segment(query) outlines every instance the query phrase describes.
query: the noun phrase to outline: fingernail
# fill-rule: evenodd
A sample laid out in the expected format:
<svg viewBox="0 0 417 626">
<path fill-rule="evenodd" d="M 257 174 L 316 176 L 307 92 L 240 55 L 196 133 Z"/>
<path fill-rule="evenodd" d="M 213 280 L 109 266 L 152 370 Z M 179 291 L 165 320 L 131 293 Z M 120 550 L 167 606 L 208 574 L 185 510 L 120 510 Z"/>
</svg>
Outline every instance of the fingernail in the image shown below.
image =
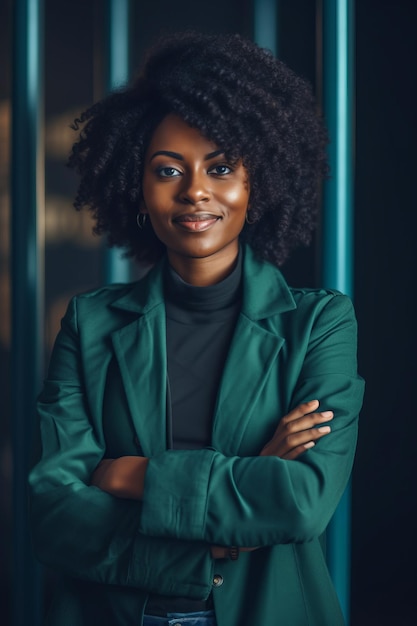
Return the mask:
<svg viewBox="0 0 417 626">
<path fill-rule="evenodd" d="M 333 412 L 331 411 L 325 411 L 321 414 L 323 418 L 327 418 L 329 419 L 333 418 Z"/>
<path fill-rule="evenodd" d="M 328 433 L 332 430 L 331 429 L 329 426 L 326 426 L 318 428 L 318 431 L 321 433 Z"/>
<path fill-rule="evenodd" d="M 305 444 L 304 445 L 304 446 L 306 449 L 311 448 L 315 446 L 315 443 L 312 441 L 309 442 Z"/>
</svg>

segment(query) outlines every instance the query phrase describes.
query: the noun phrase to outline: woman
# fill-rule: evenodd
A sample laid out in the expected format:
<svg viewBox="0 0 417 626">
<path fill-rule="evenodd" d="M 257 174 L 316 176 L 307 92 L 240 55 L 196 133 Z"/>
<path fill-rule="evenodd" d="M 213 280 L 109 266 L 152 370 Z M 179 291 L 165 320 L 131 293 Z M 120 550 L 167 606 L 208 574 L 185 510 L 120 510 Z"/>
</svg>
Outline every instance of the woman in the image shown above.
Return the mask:
<svg viewBox="0 0 417 626">
<path fill-rule="evenodd" d="M 344 623 L 325 563 L 321 538 L 348 481 L 353 461 L 364 384 L 356 372 L 356 323 L 350 299 L 332 290 L 289 289 L 278 268 L 297 245 L 309 243 L 316 223 L 318 182 L 326 175 L 326 135 L 307 85 L 269 53 L 237 35 L 208 36 L 190 33 L 166 38 L 150 52 L 139 77 L 131 86 L 104 99 L 86 111 L 74 125 L 83 128 L 68 161 L 82 176 L 75 205 L 93 210 L 97 231 L 152 268 L 142 280 L 129 285 L 113 285 L 73 298 L 63 320 L 39 403 L 43 455 L 30 474 L 31 516 L 35 551 L 39 559 L 63 574 L 46 623 L 60 626 L 76 624 L 238 626 L 246 625 L 335 626 Z"/>
</svg>

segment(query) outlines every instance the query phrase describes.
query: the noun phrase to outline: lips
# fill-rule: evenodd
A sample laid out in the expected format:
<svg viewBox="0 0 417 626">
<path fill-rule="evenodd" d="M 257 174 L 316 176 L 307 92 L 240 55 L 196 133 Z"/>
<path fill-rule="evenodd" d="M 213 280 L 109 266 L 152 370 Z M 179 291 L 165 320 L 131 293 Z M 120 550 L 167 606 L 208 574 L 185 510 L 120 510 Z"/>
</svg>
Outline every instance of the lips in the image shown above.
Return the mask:
<svg viewBox="0 0 417 626">
<path fill-rule="evenodd" d="M 221 217 L 215 214 L 199 212 L 200 213 L 196 213 L 184 214 L 180 215 L 173 220 L 179 227 L 190 232 L 200 232 L 206 230 L 215 224 Z"/>
</svg>

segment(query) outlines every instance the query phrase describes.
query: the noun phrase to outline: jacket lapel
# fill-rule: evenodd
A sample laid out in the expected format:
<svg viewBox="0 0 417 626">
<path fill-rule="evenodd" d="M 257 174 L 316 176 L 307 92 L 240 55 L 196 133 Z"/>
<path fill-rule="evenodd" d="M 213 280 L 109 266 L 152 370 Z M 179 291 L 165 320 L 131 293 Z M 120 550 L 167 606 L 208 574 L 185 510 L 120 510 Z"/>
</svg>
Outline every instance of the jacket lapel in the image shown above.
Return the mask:
<svg viewBox="0 0 417 626">
<path fill-rule="evenodd" d="M 293 297 L 280 272 L 273 266 L 257 261 L 250 248 L 244 247 L 243 279 L 243 297 L 242 310 L 238 320 L 223 374 L 218 396 L 213 428 L 213 445 L 227 455 L 236 454 L 259 397 L 285 340 L 278 332 L 280 314 L 296 307 Z"/>
<path fill-rule="evenodd" d="M 137 286 L 132 292 L 113 303 L 112 307 L 139 313 L 139 318 L 113 333 L 112 338 L 114 350 L 119 366 L 133 422 L 144 456 L 152 456 L 165 450 L 167 441 L 166 428 L 166 395 L 167 383 L 166 374 L 167 370 L 165 309 L 163 301 L 163 263 L 159 263 Z"/>
<path fill-rule="evenodd" d="M 213 429 L 213 446 L 227 455 L 235 455 L 239 447 L 247 424 L 251 418 L 257 399 L 261 393 L 270 370 L 284 341 L 282 338 L 273 335 L 242 315 L 239 316 L 228 358 L 226 363 L 219 391 Z"/>
</svg>

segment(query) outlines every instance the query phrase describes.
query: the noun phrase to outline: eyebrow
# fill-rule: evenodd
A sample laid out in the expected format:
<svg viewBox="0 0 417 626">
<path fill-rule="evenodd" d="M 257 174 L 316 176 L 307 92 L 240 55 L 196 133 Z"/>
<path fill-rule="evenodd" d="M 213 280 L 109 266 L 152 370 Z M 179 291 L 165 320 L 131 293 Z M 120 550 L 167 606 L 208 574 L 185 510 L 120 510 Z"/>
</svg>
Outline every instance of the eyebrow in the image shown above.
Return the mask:
<svg viewBox="0 0 417 626">
<path fill-rule="evenodd" d="M 184 161 L 184 157 L 179 153 L 171 151 L 165 150 L 156 151 L 151 157 L 150 160 L 151 161 L 157 156 L 161 155 L 166 156 L 182 161 Z M 209 160 L 224 153 L 224 150 L 220 149 L 205 155 L 204 160 Z"/>
</svg>

